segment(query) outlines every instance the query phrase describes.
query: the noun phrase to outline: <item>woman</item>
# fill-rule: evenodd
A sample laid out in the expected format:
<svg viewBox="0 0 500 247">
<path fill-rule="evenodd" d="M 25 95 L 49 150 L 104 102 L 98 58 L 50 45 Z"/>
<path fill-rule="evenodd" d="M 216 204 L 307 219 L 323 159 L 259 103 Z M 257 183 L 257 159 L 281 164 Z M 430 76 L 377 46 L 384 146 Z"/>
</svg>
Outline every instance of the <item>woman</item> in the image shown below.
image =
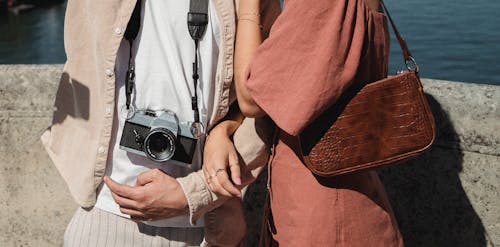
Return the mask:
<svg viewBox="0 0 500 247">
<path fill-rule="evenodd" d="M 403 242 L 382 184 L 374 170 L 330 178 L 315 177 L 299 159 L 292 148 L 294 138 L 289 138 L 297 135 L 320 114 L 336 102 L 339 96 L 353 83 L 379 80 L 387 76 L 387 67 L 389 43 L 385 16 L 379 12 L 379 0 L 318 0 L 311 4 L 307 1 L 291 0 L 284 1 L 284 10 L 275 22 L 268 39 L 262 42 L 259 15 L 259 0 L 245 0 L 240 3 L 235 62 L 235 76 L 238 101 L 242 113 L 248 117 L 269 116 L 278 127 L 276 142 L 269 166 L 270 219 L 269 224 L 274 244 L 285 246 L 403 246 Z M 209 171 L 222 169 L 216 166 L 203 168 Z M 218 176 L 219 184 L 227 184 L 222 176 Z M 233 174 L 233 181 L 239 179 Z"/>
</svg>

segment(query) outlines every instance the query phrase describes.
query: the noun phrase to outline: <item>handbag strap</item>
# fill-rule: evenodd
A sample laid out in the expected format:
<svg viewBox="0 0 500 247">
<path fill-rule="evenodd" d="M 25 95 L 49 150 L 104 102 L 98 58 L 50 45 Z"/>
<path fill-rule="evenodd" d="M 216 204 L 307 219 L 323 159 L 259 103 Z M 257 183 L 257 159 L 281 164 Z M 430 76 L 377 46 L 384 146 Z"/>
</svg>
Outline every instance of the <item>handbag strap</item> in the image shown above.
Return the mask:
<svg viewBox="0 0 500 247">
<path fill-rule="evenodd" d="M 408 70 L 412 70 L 413 68 L 418 74 L 419 69 L 418 65 L 415 60 L 410 51 L 405 40 L 402 37 L 399 32 L 393 20 L 390 15 L 388 10 L 383 0 L 380 0 L 380 3 L 386 16 L 390 23 L 397 40 L 401 48 L 406 66 Z"/>
</svg>

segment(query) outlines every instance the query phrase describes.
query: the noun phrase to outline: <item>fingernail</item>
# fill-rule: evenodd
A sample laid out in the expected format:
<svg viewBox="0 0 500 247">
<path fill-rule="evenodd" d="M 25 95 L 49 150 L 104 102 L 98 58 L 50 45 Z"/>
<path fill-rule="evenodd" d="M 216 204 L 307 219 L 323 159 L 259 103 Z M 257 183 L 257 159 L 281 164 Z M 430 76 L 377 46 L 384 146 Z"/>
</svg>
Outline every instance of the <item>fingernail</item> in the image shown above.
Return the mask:
<svg viewBox="0 0 500 247">
<path fill-rule="evenodd" d="M 235 182 L 234 180 L 235 184 L 239 185 L 243 184 L 241 182 L 241 179 L 239 178 L 235 178 Z"/>
</svg>

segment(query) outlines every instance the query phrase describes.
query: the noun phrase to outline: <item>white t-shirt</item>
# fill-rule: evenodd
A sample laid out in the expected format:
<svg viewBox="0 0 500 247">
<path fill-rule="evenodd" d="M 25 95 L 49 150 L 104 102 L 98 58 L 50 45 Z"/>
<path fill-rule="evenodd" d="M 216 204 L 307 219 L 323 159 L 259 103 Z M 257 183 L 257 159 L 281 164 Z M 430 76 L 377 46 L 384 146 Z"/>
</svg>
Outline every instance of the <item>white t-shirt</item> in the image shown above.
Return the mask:
<svg viewBox="0 0 500 247">
<path fill-rule="evenodd" d="M 193 122 L 194 114 L 191 104 L 191 96 L 194 92 L 194 86 L 192 78 L 195 47 L 194 42 L 189 34 L 187 24 L 187 14 L 189 10 L 190 0 L 142 0 L 141 28 L 138 35 L 133 44 L 133 53 L 135 57 L 136 75 L 136 85 L 132 99 L 132 105 L 137 109 L 145 109 L 156 110 L 167 109 L 175 112 L 181 123 Z M 125 77 L 128 66 L 129 52 L 129 43 L 123 39 L 118 52 L 116 67 L 116 109 L 118 121 L 115 121 L 114 131 L 106 170 L 106 174 L 119 183 L 134 186 L 138 175 L 151 169 L 159 168 L 171 176 L 176 177 L 184 176 L 201 168 L 203 137 L 198 143 L 191 168 L 174 165 L 168 162 L 158 163 L 145 157 L 127 152 L 119 148 L 119 144 L 125 120 L 123 109 L 125 105 Z M 206 127 L 207 123 L 207 116 L 211 115 L 213 109 L 214 85 L 219 49 L 219 23 L 213 6 L 209 2 L 209 21 L 206 32 L 200 43 L 198 72 L 200 76 L 198 83 L 198 105 L 202 124 Z M 121 213 L 118 206 L 113 199 L 107 186 L 103 184 L 98 193 L 96 207 L 109 212 L 125 217 L 130 217 Z M 191 227 L 188 214 L 164 220 L 146 223 L 151 225 L 165 227 Z M 196 227 L 203 227 L 203 221 L 199 221 Z"/>
</svg>

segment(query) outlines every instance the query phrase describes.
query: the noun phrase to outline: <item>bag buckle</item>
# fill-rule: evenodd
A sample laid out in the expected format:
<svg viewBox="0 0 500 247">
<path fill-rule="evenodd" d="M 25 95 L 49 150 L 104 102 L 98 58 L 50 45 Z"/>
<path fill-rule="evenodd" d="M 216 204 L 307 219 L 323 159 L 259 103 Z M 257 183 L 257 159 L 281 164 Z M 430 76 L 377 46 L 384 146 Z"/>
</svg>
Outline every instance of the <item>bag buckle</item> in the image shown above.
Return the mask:
<svg viewBox="0 0 500 247">
<path fill-rule="evenodd" d="M 411 71 L 411 70 L 415 70 L 416 73 L 420 72 L 419 71 L 419 67 L 416 61 L 413 56 L 409 56 L 407 60 L 405 62 L 406 68 Z"/>
</svg>

